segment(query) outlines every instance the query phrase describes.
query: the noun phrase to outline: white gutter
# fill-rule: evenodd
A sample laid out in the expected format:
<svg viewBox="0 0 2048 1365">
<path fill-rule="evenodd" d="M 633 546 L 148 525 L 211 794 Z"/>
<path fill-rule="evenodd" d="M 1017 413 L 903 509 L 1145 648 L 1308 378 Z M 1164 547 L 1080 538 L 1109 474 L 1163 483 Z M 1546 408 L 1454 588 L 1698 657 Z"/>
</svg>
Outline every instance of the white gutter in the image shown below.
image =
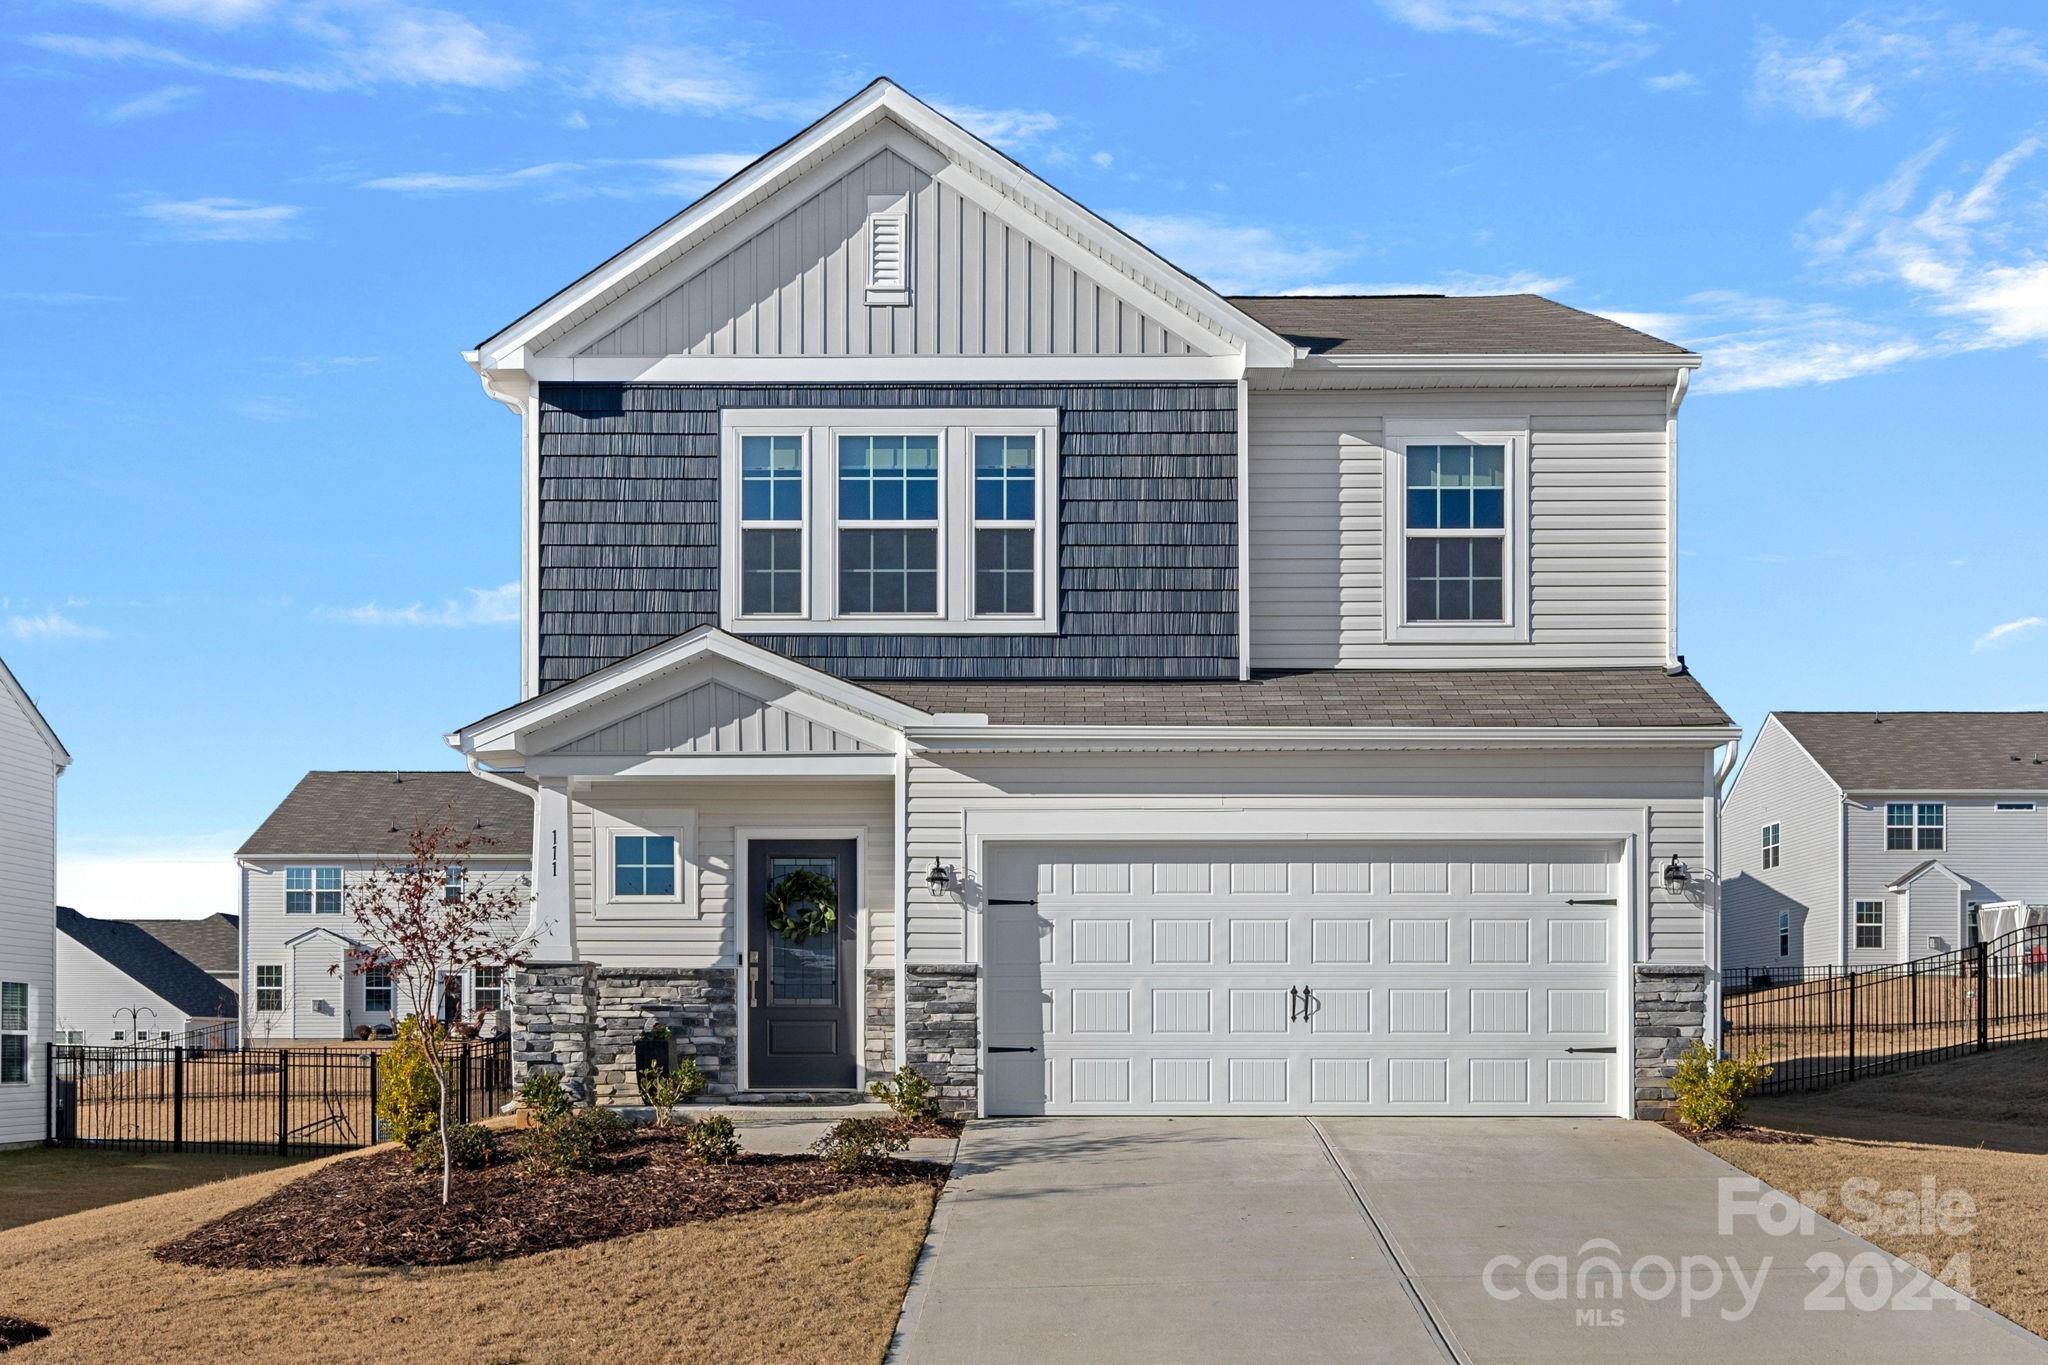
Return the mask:
<svg viewBox="0 0 2048 1365">
<path fill-rule="evenodd" d="M 1441 369 L 1652 369 L 1689 371 L 1701 365 L 1701 357 L 1695 354 L 1630 355 L 1618 354 L 1389 354 L 1312 356 L 1297 363 L 1302 370 Z"/>
<path fill-rule="evenodd" d="M 959 752 L 1033 748 L 1051 751 L 1199 748 L 1298 749 L 1428 749 L 1451 748 L 1548 749 L 1566 747 L 1721 746 L 1739 738 L 1740 730 L 1730 726 L 1622 727 L 1481 727 L 1377 726 L 1373 727 L 984 725 L 980 726 L 912 726 L 905 730 L 915 748 Z"/>
<path fill-rule="evenodd" d="M 1689 388 L 1690 368 L 1681 368 L 1676 373 L 1667 406 L 1665 441 L 1666 445 L 1665 475 L 1666 489 L 1666 669 L 1674 672 L 1681 667 L 1677 632 L 1678 610 L 1677 580 L 1678 560 L 1678 450 L 1677 415 Z"/>
</svg>

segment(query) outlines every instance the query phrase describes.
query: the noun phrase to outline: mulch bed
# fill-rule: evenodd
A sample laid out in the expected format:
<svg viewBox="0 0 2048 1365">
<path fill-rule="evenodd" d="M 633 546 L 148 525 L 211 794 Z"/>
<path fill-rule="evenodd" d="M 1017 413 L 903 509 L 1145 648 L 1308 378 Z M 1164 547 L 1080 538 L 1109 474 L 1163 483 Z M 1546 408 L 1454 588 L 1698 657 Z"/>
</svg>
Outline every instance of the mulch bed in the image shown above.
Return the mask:
<svg viewBox="0 0 2048 1365">
<path fill-rule="evenodd" d="M 0 1352 L 5 1352 L 15 1347 L 45 1338 L 50 1335 L 50 1329 L 40 1324 L 16 1317 L 0 1315 Z"/>
<path fill-rule="evenodd" d="M 641 1130 L 627 1149 L 605 1157 L 595 1172 L 536 1175 L 505 1154 L 483 1171 L 456 1172 L 450 1204 L 439 1204 L 439 1174 L 414 1174 L 408 1152 L 384 1151 L 334 1163 L 153 1251 L 159 1259 L 214 1268 L 265 1268 L 318 1265 L 441 1265 L 523 1256 L 686 1223 L 710 1220 L 855 1189 L 944 1181 L 946 1168 L 932 1163 L 894 1160 L 870 1175 L 840 1175 L 809 1156 L 746 1154 L 728 1165 L 703 1165 L 690 1159 L 677 1130 Z"/>
<path fill-rule="evenodd" d="M 936 1116 L 931 1118 L 917 1120 L 894 1117 L 884 1121 L 896 1135 L 905 1138 L 958 1138 L 963 1130 L 964 1122 L 960 1118 L 948 1116 Z"/>
<path fill-rule="evenodd" d="M 1702 1143 L 1713 1140 L 1728 1140 L 1748 1142 L 1760 1145 L 1807 1145 L 1816 1141 L 1812 1135 L 1740 1124 L 1719 1130 L 1707 1131 L 1695 1128 L 1681 1120 L 1672 1119 L 1663 1121 L 1663 1126 L 1695 1143 Z"/>
</svg>

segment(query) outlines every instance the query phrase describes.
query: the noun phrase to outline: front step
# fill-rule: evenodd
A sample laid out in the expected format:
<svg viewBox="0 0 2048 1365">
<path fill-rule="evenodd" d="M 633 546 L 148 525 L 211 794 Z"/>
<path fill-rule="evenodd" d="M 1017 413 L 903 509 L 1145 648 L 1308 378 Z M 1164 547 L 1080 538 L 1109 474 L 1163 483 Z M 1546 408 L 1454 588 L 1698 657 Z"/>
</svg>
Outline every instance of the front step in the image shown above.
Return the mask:
<svg viewBox="0 0 2048 1365">
<path fill-rule="evenodd" d="M 822 1089 L 818 1090 L 750 1090 L 716 1098 L 715 1103 L 737 1105 L 785 1105 L 840 1106 L 868 1105 L 874 1103 L 863 1090 Z"/>
</svg>

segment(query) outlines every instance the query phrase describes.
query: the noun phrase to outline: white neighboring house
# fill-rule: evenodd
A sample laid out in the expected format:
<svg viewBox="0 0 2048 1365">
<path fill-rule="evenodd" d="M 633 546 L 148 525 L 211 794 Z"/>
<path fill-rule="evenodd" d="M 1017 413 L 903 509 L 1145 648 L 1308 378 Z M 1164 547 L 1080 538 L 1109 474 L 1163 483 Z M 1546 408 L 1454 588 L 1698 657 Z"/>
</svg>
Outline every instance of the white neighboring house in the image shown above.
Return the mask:
<svg viewBox="0 0 2048 1365">
<path fill-rule="evenodd" d="M 405 863 L 407 838 L 416 827 L 446 824 L 456 836 L 474 840 L 464 871 L 469 878 L 522 881 L 530 871 L 532 801 L 519 791 L 459 771 L 310 771 L 239 849 L 243 1037 L 247 1044 L 346 1039 L 360 1026 L 388 1030 L 418 1004 L 401 998 L 385 973 L 355 971 L 349 966 L 351 950 L 369 945 L 348 904 L 350 891 L 373 870 Z M 499 1012 L 507 1003 L 499 972 L 480 970 L 443 982 L 440 997 L 427 1006 L 445 1022 Z"/>
<path fill-rule="evenodd" d="M 1885 966 L 1956 949 L 2041 918 L 2048 908 L 2048 712 L 1781 712 L 1769 715 L 1727 796 L 1722 816 L 1723 961 L 1733 971 Z"/>
<path fill-rule="evenodd" d="M 95 918 L 57 906 L 56 974 L 61 1005 L 56 1018 L 57 1042 L 101 1046 L 202 1042 L 211 1047 L 230 1043 L 237 1014 L 236 991 L 172 948 L 142 923 Z"/>
<path fill-rule="evenodd" d="M 0 660 L 0 1147 L 39 1142 L 45 1137 L 47 1113 L 47 1049 L 55 1015 L 55 856 L 57 779 L 72 760 L 66 750 L 8 667 Z"/>
</svg>

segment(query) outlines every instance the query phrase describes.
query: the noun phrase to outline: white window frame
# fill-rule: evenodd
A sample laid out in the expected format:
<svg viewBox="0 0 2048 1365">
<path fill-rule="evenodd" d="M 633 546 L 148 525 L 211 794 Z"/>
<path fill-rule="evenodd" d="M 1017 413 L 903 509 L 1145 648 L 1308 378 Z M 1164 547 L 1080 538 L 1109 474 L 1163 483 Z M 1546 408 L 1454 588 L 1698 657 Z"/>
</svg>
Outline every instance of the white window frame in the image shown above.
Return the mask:
<svg viewBox="0 0 2048 1365">
<path fill-rule="evenodd" d="M 1057 582 L 1059 411 L 1050 408 L 798 409 L 728 409 L 721 416 L 721 564 L 721 626 L 747 634 L 881 634 L 1050 635 L 1059 631 Z M 839 436 L 936 435 L 939 453 L 937 541 L 938 611 L 934 614 L 838 614 L 839 531 L 843 529 L 900 529 L 930 526 L 929 522 L 839 521 L 838 442 Z M 741 534 L 740 441 L 745 435 L 800 435 L 804 437 L 804 609 L 797 615 L 749 615 L 743 611 L 739 575 Z M 976 615 L 973 591 L 974 437 L 978 435 L 1027 435 L 1037 439 L 1034 613 Z"/>
<path fill-rule="evenodd" d="M 2037 810 L 2036 802 L 2031 801 L 2000 801 L 1995 803 L 1995 811 L 2001 813 L 2028 813 Z"/>
<path fill-rule="evenodd" d="M 1778 918 L 1778 954 L 1781 958 L 1789 956 L 1791 933 L 1791 920 L 1790 911 L 1781 911 Z"/>
<path fill-rule="evenodd" d="M 252 1007 L 256 1013 L 283 1013 L 285 1009 L 284 968 L 281 963 L 254 964 L 255 975 L 254 980 Z M 277 993 L 277 1004 L 273 1009 L 262 1004 L 265 989 L 274 989 Z M 265 987 L 265 972 L 275 972 L 277 984 L 273 987 Z"/>
<path fill-rule="evenodd" d="M 467 887 L 467 868 L 457 865 L 445 867 L 441 899 L 442 905 L 461 904 Z"/>
<path fill-rule="evenodd" d="M 700 910 L 696 877 L 696 814 L 694 809 L 664 809 L 657 811 L 593 811 L 594 909 L 601 916 L 698 917 Z M 616 840 L 621 837 L 671 837 L 674 841 L 676 865 L 675 893 L 667 895 L 616 895 Z"/>
<path fill-rule="evenodd" d="M 1852 945 L 1855 951 L 1881 951 L 1885 947 L 1887 910 L 1883 900 L 1858 900 L 1853 903 L 1852 916 Z M 1863 922 L 1864 910 L 1873 908 L 1878 912 L 1874 927 Z M 1873 943 L 1863 943 L 1863 930 L 1871 927 L 1876 929 L 1877 941 Z"/>
<path fill-rule="evenodd" d="M 966 577 L 964 606 L 971 619 L 990 621 L 1029 620 L 1039 619 L 1045 613 L 1046 594 L 1043 499 L 1039 495 L 1048 462 L 1043 433 L 1037 428 L 1025 427 L 1009 430 L 991 426 L 977 426 L 968 437 L 964 471 L 969 522 L 967 542 L 968 569 Z M 981 437 L 1020 437 L 1032 439 L 1034 452 L 1033 478 L 1034 486 L 1033 518 L 1027 522 L 1006 517 L 983 519 L 977 513 L 978 442 Z M 983 531 L 1029 531 L 1032 536 L 1033 595 L 1031 609 L 1025 613 L 979 612 L 976 597 L 976 583 L 978 532 Z"/>
<path fill-rule="evenodd" d="M 374 967 L 365 968 L 363 974 L 364 1010 L 365 1014 L 392 1014 L 395 1003 L 395 992 L 388 967 Z M 386 1002 L 381 1008 L 370 1003 L 370 993 L 374 990 L 382 990 Z M 384 983 L 383 987 L 376 987 L 371 984 L 371 976 L 377 973 L 383 973 Z"/>
<path fill-rule="evenodd" d="M 1498 416 L 1464 419 L 1448 416 L 1387 418 L 1383 437 L 1385 456 L 1382 481 L 1384 535 L 1382 591 L 1383 631 L 1386 642 L 1403 644 L 1527 642 L 1530 638 L 1529 431 L 1527 424 L 1504 423 Z M 1407 447 L 1445 443 L 1504 445 L 1503 607 L 1503 619 L 1498 622 L 1412 622 L 1407 619 Z M 1469 533 L 1444 530 L 1445 537 Z"/>
<path fill-rule="evenodd" d="M 35 1003 L 33 990 L 30 983 L 25 981 L 0 981 L 0 1009 L 4 1009 L 4 994 L 18 989 L 20 997 L 20 1018 L 18 1027 L 7 1023 L 4 1014 L 0 1014 L 0 1038 L 20 1038 L 22 1075 L 16 1080 L 7 1080 L 0 1074 L 0 1084 L 25 1086 L 33 1083 L 34 1071 L 30 1039 L 33 1031 Z"/>
<path fill-rule="evenodd" d="M 800 516 L 794 521 L 772 518 L 753 520 L 744 517 L 744 480 L 740 443 L 736 441 L 732 475 L 735 496 L 728 500 L 737 530 L 729 563 L 735 611 L 744 600 L 741 553 L 746 531 L 796 531 L 800 542 L 798 610 L 793 613 L 753 613 L 748 619 L 759 621 L 787 622 L 808 616 L 812 585 L 811 538 L 805 532 L 812 510 L 815 491 L 810 477 L 815 462 L 812 435 L 808 428 L 783 431 L 748 431 L 741 434 L 756 437 L 794 437 L 798 443 Z"/>
<path fill-rule="evenodd" d="M 474 967 L 469 971 L 469 1012 L 472 1016 L 485 1010 L 486 1006 L 479 1003 L 479 993 L 485 990 L 494 991 L 498 997 L 497 1003 L 488 1007 L 492 1013 L 503 1009 L 507 985 L 504 967 Z M 493 986 L 479 985 L 478 974 L 483 972 L 498 972 L 497 983 Z"/>
<path fill-rule="evenodd" d="M 1946 802 L 1922 802 L 1908 801 L 1886 801 L 1883 821 L 1885 849 L 1890 852 L 1947 851 L 1946 836 Z M 1912 842 L 1906 848 L 1892 847 L 1890 831 L 1895 828 L 1912 830 Z M 1890 814 L 1893 807 L 1905 807 L 1911 814 L 1913 823 L 1894 826 L 1891 822 Z M 1930 845 L 1926 840 L 1928 831 L 1937 832 L 1940 841 Z M 1929 810 L 1936 811 L 1935 823 L 1925 823 L 1924 813 Z"/>
<path fill-rule="evenodd" d="M 293 915 L 334 915 L 343 913 L 346 908 L 347 875 L 345 869 L 335 864 L 318 865 L 294 865 L 284 868 L 283 904 L 285 913 Z M 320 888 L 320 874 L 328 871 L 336 872 L 337 886 L 333 888 Z M 293 873 L 307 873 L 308 885 L 302 892 L 294 889 L 291 884 Z M 290 898 L 295 894 L 304 894 L 309 897 L 306 908 L 302 910 L 293 910 Z M 338 896 L 334 909 L 324 910 L 319 907 L 321 895 Z"/>
<path fill-rule="evenodd" d="M 1762 869 L 1767 870 L 1779 866 L 1782 860 L 1782 847 L 1781 824 L 1777 822 L 1772 822 L 1762 826 Z"/>
</svg>

